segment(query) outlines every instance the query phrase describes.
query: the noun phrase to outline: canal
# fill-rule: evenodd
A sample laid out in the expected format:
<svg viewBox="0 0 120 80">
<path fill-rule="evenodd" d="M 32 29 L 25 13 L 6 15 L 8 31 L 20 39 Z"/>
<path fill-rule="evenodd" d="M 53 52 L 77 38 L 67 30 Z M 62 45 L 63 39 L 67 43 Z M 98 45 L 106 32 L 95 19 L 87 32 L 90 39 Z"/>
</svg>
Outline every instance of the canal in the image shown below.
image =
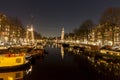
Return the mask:
<svg viewBox="0 0 120 80">
<path fill-rule="evenodd" d="M 105 63 L 99 60 L 100 61 L 95 61 L 93 57 L 84 55 L 83 52 L 81 53 L 77 50 L 67 49 L 69 48 L 64 48 L 60 45 L 55 45 L 56 44 L 52 45 L 47 45 L 45 48 L 45 50 L 48 52 L 44 54 L 45 55 L 41 57 L 36 59 L 32 64 L 29 69 L 25 70 L 13 71 L 4 72 L 0 73 L 0 80 L 13 80 L 15 79 L 3 79 L 3 77 L 7 76 L 16 77 L 16 79 L 15 80 L 19 80 L 19 78 L 21 78 L 20 80 L 119 80 L 120 78 L 120 66 L 117 62 L 117 64 Z"/>
<path fill-rule="evenodd" d="M 45 49 L 48 53 L 46 55 L 45 54 L 43 58 L 37 59 L 36 64 L 33 64 L 32 71 L 31 75 L 32 75 L 30 80 L 41 80 L 39 79 L 44 80 L 76 80 L 78 79 L 87 80 L 95 78 L 94 72 L 90 71 L 89 66 L 80 58 L 71 53 L 68 52 L 68 50 L 66 50 L 62 47 L 61 47 L 58 45 L 50 45 L 45 48 Z"/>
<path fill-rule="evenodd" d="M 33 68 L 31 80 L 41 80 L 39 79 L 46 80 L 67 80 L 71 79 L 73 80 L 78 79 L 82 79 L 84 80 L 88 78 L 88 79 L 92 76 L 88 73 L 87 69 L 84 68 L 86 67 L 82 67 L 84 64 L 83 65 L 78 63 L 79 62 L 75 61 L 75 59 L 73 55 L 69 54 L 70 53 L 64 50 L 63 52 L 62 48 L 54 46 L 51 47 L 51 46 L 47 47 L 46 46 L 46 50 L 48 51 L 48 54 L 44 56 L 43 60 L 39 60 L 39 58 L 35 65 L 33 65 Z"/>
</svg>

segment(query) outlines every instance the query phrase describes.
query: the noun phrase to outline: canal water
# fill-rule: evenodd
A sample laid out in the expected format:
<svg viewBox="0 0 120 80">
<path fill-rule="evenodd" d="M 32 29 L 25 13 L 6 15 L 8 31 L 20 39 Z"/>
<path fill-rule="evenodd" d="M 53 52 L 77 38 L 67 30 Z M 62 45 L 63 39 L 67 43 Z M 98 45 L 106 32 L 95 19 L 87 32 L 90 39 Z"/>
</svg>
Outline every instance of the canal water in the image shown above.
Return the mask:
<svg viewBox="0 0 120 80">
<path fill-rule="evenodd" d="M 55 45 L 51 44 L 53 45 L 47 45 L 45 48 L 45 50 L 48 52 L 44 54 L 45 55 L 35 60 L 34 64 L 33 62 L 29 69 L 25 70 L 14 71 L 4 72 L 0 73 L 0 80 L 118 80 L 120 79 L 120 72 L 119 65 L 118 63 L 114 65 L 115 64 L 101 62 L 99 59 L 99 61 L 95 61 L 93 57 L 84 55 L 82 51 L 82 53 L 78 50 L 68 49 L 70 48 L 64 48 L 60 45 L 54 44 Z M 2 78 L 6 76 L 9 76 L 10 79 L 4 79 Z M 10 78 L 13 77 L 13 79 Z"/>
</svg>

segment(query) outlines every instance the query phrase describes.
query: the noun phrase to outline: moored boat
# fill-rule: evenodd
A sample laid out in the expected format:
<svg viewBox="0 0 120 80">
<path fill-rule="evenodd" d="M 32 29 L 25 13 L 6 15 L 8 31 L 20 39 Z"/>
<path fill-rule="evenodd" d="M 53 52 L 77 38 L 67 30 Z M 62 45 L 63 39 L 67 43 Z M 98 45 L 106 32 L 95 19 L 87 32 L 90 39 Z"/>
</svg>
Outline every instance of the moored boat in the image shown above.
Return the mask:
<svg viewBox="0 0 120 80">
<path fill-rule="evenodd" d="M 36 57 L 43 56 L 45 51 L 43 46 L 38 46 L 34 47 L 30 52 L 27 53 L 34 57 Z"/>
<path fill-rule="evenodd" d="M 100 52 L 96 54 L 96 55 L 101 57 L 107 60 L 114 61 L 118 60 L 116 61 L 120 60 L 120 50 L 114 50 L 110 48 L 102 48 L 98 51 Z"/>
<path fill-rule="evenodd" d="M 26 57 L 25 53 L 21 52 L 14 52 L 10 51 L 12 52 L 9 51 L 0 55 L 0 72 L 2 70 L 15 69 L 24 68 L 30 65 L 29 61 L 27 59 L 26 61 L 25 55 Z"/>
</svg>

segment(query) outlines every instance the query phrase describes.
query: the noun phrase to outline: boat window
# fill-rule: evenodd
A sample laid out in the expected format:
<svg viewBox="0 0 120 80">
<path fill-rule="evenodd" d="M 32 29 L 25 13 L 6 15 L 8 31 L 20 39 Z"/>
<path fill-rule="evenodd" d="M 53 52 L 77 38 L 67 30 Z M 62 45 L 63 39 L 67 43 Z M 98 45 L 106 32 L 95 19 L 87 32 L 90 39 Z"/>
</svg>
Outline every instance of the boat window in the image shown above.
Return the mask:
<svg viewBox="0 0 120 80">
<path fill-rule="evenodd" d="M 21 78 L 21 73 L 16 73 L 16 78 Z"/>
<path fill-rule="evenodd" d="M 2 78 L 0 78 L 0 80 L 5 80 Z"/>
</svg>

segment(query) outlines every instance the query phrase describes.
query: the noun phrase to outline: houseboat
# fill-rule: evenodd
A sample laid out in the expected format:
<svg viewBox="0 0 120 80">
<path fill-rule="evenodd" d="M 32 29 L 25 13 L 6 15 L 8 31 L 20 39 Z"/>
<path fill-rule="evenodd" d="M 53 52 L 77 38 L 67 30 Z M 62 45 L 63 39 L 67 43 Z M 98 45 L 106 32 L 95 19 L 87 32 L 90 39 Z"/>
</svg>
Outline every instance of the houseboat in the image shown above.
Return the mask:
<svg viewBox="0 0 120 80">
<path fill-rule="evenodd" d="M 120 50 L 116 49 L 112 49 L 112 47 L 108 46 L 106 47 L 104 47 L 99 50 L 99 51 L 100 52 L 95 55 L 98 56 L 106 60 L 108 60 L 114 62 L 120 62 Z"/>
<path fill-rule="evenodd" d="M 0 54 L 0 71 L 3 70 L 14 69 L 25 68 L 30 65 L 29 61 L 27 59 L 26 61 L 26 56 L 25 52 L 21 52 L 17 50 L 16 52 L 14 49 L 9 49 L 11 50 L 7 50 L 6 52 Z"/>
<path fill-rule="evenodd" d="M 35 47 L 31 49 L 28 53 L 28 55 L 31 55 L 33 57 L 39 57 L 44 55 L 45 49 L 44 51 L 44 46 L 42 45 L 36 45 Z"/>
<path fill-rule="evenodd" d="M 114 58 L 120 59 L 120 50 L 116 50 L 108 49 L 101 49 L 99 54 L 103 56 L 104 56 L 111 58 L 109 57 Z"/>
</svg>

